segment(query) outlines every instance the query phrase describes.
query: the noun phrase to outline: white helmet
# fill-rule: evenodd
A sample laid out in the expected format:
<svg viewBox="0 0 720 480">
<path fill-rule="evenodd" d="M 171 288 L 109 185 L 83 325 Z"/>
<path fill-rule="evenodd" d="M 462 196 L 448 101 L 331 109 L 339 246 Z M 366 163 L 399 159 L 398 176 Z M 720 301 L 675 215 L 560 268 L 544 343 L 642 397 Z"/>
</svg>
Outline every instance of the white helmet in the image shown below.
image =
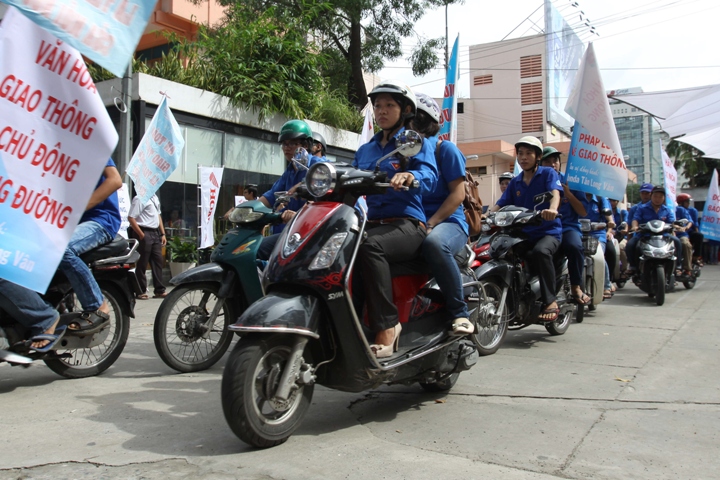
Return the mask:
<svg viewBox="0 0 720 480">
<path fill-rule="evenodd" d="M 516 152 L 520 145 L 529 146 L 535 150 L 537 154 L 536 156 L 538 161 L 541 159 L 543 151 L 543 146 L 541 141 L 537 138 L 533 136 L 525 136 L 516 142 L 515 146 Z"/>
<path fill-rule="evenodd" d="M 376 96 L 381 93 L 386 93 L 390 94 L 394 97 L 398 97 L 402 98 L 401 106 L 404 111 L 405 105 L 411 105 L 412 109 L 411 115 L 407 117 L 410 118 L 414 115 L 417 109 L 417 104 L 415 95 L 409 86 L 395 80 L 384 80 L 374 87 L 368 95 L 372 102 L 374 102 Z"/>
<path fill-rule="evenodd" d="M 439 106 L 435 99 L 428 95 L 423 93 L 416 93 L 417 109 L 422 111 L 429 115 L 435 122 L 439 123 L 441 111 Z"/>
</svg>

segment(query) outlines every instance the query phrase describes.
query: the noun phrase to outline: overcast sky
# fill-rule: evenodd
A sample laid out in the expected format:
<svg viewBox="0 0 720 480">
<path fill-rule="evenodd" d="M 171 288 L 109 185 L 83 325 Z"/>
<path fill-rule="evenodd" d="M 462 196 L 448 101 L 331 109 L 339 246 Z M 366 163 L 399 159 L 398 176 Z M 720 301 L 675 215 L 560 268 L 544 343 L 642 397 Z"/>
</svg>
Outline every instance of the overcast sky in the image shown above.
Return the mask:
<svg viewBox="0 0 720 480">
<path fill-rule="evenodd" d="M 588 20 L 599 35 L 592 35 L 586 30 L 576 29 L 584 41 L 593 41 L 606 90 L 641 86 L 645 92 L 665 90 L 720 83 L 720 1 L 714 0 L 554 0 L 554 5 L 573 27 L 578 26 Z M 513 38 L 538 32 L 537 28 L 533 29 L 533 22 L 543 29 L 543 0 L 465 0 L 465 4 L 448 7 L 448 26 L 451 47 L 457 34 L 460 34 L 460 73 L 459 90 L 461 98 L 469 96 L 468 46 L 497 41 L 509 34 Z M 445 81 L 444 68 L 438 69 L 423 77 L 414 77 L 405 60 L 389 64 L 379 74 L 380 78 L 394 78 L 404 81 L 414 89 L 441 98 Z M 445 36 L 445 19 L 444 8 L 429 12 L 416 26 L 416 30 L 427 38 Z M 411 40 L 407 39 L 404 43 L 409 56 Z M 579 17 L 584 12 L 582 23 Z M 523 24 L 510 34 L 519 24 Z"/>
</svg>

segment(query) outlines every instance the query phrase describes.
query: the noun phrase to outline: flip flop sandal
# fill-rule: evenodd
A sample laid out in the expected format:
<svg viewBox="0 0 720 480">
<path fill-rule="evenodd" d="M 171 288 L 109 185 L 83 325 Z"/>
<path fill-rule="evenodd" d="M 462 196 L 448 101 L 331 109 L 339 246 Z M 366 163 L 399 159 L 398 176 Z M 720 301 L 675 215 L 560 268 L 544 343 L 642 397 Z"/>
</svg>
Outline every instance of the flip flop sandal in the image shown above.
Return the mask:
<svg viewBox="0 0 720 480">
<path fill-rule="evenodd" d="M 139 294 L 141 295 L 137 295 L 136 298 L 141 300 L 145 300 L 149 299 L 149 296 L 146 294 Z"/>
<path fill-rule="evenodd" d="M 605 290 L 603 293 L 603 300 L 607 299 L 611 299 L 613 296 L 613 295 L 612 291 L 608 290 Z"/>
<path fill-rule="evenodd" d="M 55 348 L 64 335 L 67 329 L 65 327 L 61 327 L 56 329 L 54 334 L 43 334 L 37 335 L 26 341 L 25 342 L 30 352 L 45 353 L 55 349 Z M 40 341 L 48 341 L 49 343 L 42 347 L 36 348 L 31 347 L 32 343 L 38 342 Z"/>
<path fill-rule="evenodd" d="M 92 312 L 84 312 L 69 323 L 67 327 L 70 332 L 74 334 L 79 334 L 88 335 L 93 334 L 103 329 L 110 321 L 109 315 L 99 310 Z"/>
<path fill-rule="evenodd" d="M 560 309 L 558 308 L 554 308 L 552 309 L 548 309 L 541 312 L 538 317 L 538 320 L 549 323 L 554 322 L 558 319 L 560 311 Z M 542 318 L 547 315 L 553 315 L 549 318 Z"/>
<path fill-rule="evenodd" d="M 154 294 L 153 298 L 164 298 L 168 296 L 168 293 L 166 292 L 165 292 L 158 294 Z"/>
<path fill-rule="evenodd" d="M 580 297 L 574 294 L 571 294 L 571 297 L 577 305 L 589 305 L 592 301 L 591 297 L 589 297 L 586 293 L 582 293 L 582 297 Z"/>
<path fill-rule="evenodd" d="M 474 327 L 472 323 L 466 318 L 457 318 L 453 321 L 452 328 L 452 334 L 460 336 L 461 335 L 468 335 L 474 333 Z"/>
</svg>

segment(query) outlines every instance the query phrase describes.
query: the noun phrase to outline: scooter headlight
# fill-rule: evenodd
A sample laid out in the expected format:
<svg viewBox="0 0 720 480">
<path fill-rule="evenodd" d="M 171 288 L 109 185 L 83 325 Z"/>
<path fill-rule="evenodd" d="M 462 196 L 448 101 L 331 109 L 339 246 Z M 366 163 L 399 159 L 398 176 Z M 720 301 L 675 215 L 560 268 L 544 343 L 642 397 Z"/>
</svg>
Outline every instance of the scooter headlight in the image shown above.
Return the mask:
<svg viewBox="0 0 720 480">
<path fill-rule="evenodd" d="M 321 197 L 333 191 L 335 187 L 337 178 L 334 166 L 330 163 L 316 163 L 308 170 L 305 181 L 308 192 L 315 197 Z"/>
<path fill-rule="evenodd" d="M 308 269 L 311 270 L 318 270 L 326 268 L 333 264 L 348 234 L 347 232 L 340 232 L 333 235 L 325 244 L 315 257 Z"/>
<path fill-rule="evenodd" d="M 495 214 L 494 222 L 497 226 L 501 227 L 505 227 L 511 225 L 516 217 L 520 213 L 516 211 L 512 211 L 504 212 L 500 211 Z"/>
<path fill-rule="evenodd" d="M 258 220 L 262 218 L 264 214 L 261 212 L 257 212 L 251 207 L 236 207 L 231 213 L 227 219 L 232 223 L 250 223 Z"/>
</svg>

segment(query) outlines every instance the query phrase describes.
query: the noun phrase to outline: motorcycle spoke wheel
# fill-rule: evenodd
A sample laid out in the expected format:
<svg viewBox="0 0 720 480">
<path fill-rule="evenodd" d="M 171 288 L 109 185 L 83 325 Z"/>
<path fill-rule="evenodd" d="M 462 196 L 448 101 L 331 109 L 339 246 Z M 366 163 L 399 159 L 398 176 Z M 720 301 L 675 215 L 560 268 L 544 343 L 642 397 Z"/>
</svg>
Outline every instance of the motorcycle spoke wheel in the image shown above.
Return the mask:
<svg viewBox="0 0 720 480">
<path fill-rule="evenodd" d="M 212 366 L 222 357 L 229 347 L 233 336 L 228 327 L 234 316 L 231 302 L 225 301 L 212 325 L 209 324 L 209 318 L 218 301 L 218 286 L 213 284 L 178 286 L 164 299 L 156 315 L 153 332 L 156 349 L 162 360 L 170 367 L 182 373 L 204 370 Z"/>
<path fill-rule="evenodd" d="M 310 404 L 315 385 L 297 385 L 285 401 L 274 396 L 280 379 L 290 357 L 292 349 L 290 343 L 293 337 L 289 336 L 274 335 L 269 337 L 259 337 L 240 340 L 232 352 L 223 373 L 221 393 L 223 409 L 226 420 L 233 431 L 241 440 L 255 447 L 265 448 L 283 444 L 299 426 Z"/>
<path fill-rule="evenodd" d="M 502 316 L 498 318 L 497 313 L 500 309 L 500 304 L 503 290 L 496 281 L 485 281 L 481 283 L 481 288 L 477 290 L 478 300 L 474 309 L 472 301 L 467 303 L 471 307 L 470 318 L 476 329 L 475 333 L 470 336 L 478 350 L 479 355 L 484 356 L 494 354 L 502 344 L 508 331 L 509 313 L 509 306 L 506 299 Z"/>
<path fill-rule="evenodd" d="M 67 378 L 83 378 L 97 375 L 108 369 L 117 359 L 123 351 L 129 335 L 130 317 L 124 314 L 117 299 L 117 293 L 112 289 L 101 286 L 101 291 L 110 309 L 110 322 L 99 332 L 93 335 L 102 342 L 92 347 L 70 350 L 62 350 L 60 346 L 56 351 L 57 355 L 69 354 L 69 357 L 47 359 L 43 361 L 51 370 Z M 80 304 L 71 291 L 61 302 L 66 312 L 75 311 L 79 309 Z M 62 339 L 60 345 L 64 344 Z"/>
</svg>

